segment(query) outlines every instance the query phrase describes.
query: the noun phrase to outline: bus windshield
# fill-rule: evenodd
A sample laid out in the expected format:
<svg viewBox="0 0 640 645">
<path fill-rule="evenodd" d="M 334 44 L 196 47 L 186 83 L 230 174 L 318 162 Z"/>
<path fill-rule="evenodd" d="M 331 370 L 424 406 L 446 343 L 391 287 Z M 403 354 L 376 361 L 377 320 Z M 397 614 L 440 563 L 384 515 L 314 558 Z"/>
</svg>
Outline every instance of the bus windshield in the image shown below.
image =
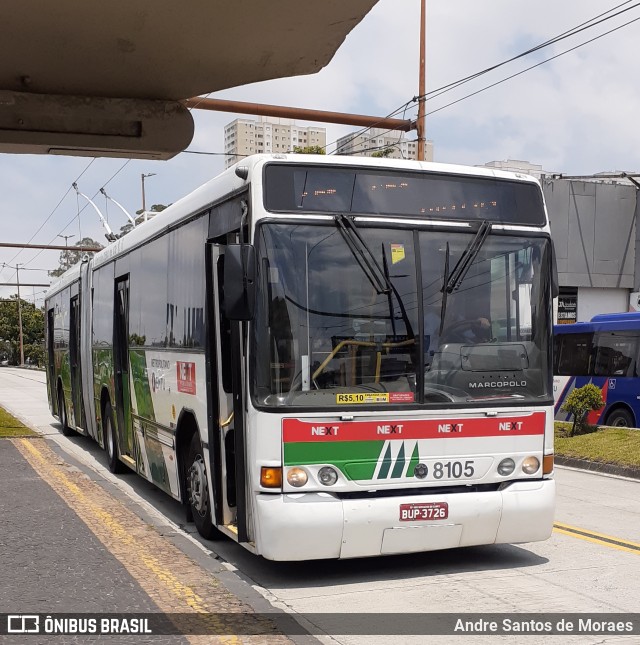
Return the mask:
<svg viewBox="0 0 640 645">
<path fill-rule="evenodd" d="M 252 394 L 257 407 L 374 405 L 411 404 L 438 407 L 470 406 L 489 400 L 515 404 L 548 403 L 551 399 L 549 275 L 549 238 L 490 234 L 477 244 L 478 232 L 422 231 L 384 226 L 346 225 L 339 216 L 334 223 L 289 224 L 268 222 L 257 227 L 259 297 L 253 329 L 252 362 Z M 466 264 L 458 279 L 450 281 L 461 258 Z M 470 256 L 469 249 L 475 242 L 476 248 Z"/>
</svg>

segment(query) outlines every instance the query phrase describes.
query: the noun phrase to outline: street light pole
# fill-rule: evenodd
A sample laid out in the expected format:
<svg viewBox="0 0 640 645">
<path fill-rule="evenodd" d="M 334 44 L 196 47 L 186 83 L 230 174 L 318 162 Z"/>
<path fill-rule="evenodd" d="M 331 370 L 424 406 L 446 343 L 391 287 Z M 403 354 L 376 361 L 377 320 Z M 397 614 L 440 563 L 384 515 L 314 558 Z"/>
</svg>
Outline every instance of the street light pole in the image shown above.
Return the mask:
<svg viewBox="0 0 640 645">
<path fill-rule="evenodd" d="M 146 173 L 148 174 L 141 173 L 142 199 L 142 214 L 145 222 L 147 219 L 146 210 L 145 191 L 145 178 L 152 177 L 150 176 L 155 176 L 156 173 Z"/>
<path fill-rule="evenodd" d="M 21 304 L 20 289 L 19 272 L 20 264 L 16 264 L 16 269 L 17 294 L 18 298 L 18 311 L 19 333 L 20 359 L 20 366 L 24 368 L 24 351 L 23 336 L 22 313 Z"/>
<path fill-rule="evenodd" d="M 65 239 L 65 247 L 69 246 L 68 245 L 68 239 L 73 237 L 76 235 L 62 235 L 60 234 L 57 236 Z"/>
<path fill-rule="evenodd" d="M 24 349 L 23 336 L 22 313 L 20 291 L 19 271 L 21 264 L 18 264 L 14 267 L 5 263 L 1 266 L 11 269 L 15 268 L 16 272 L 17 300 L 18 298 L 18 313 L 19 335 L 20 361 L 20 366 L 23 367 L 24 365 Z"/>
</svg>

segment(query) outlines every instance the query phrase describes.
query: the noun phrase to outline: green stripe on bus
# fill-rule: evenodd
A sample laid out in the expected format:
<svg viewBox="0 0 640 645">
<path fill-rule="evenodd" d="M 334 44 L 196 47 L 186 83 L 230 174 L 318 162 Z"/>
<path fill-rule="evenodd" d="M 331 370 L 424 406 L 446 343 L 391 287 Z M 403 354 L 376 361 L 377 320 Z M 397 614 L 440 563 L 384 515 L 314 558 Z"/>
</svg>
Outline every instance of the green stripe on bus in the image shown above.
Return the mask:
<svg viewBox="0 0 640 645">
<path fill-rule="evenodd" d="M 382 479 L 387 478 L 391 465 L 391 447 L 390 442 L 387 446 L 380 468 L 378 475 L 378 479 Z"/>
<path fill-rule="evenodd" d="M 343 442 L 296 442 L 284 444 L 284 466 L 301 465 L 330 464 L 342 471 L 349 480 L 372 480 L 384 441 L 345 441 Z"/>
<path fill-rule="evenodd" d="M 284 464 L 288 466 L 293 465 L 331 463 L 360 460 L 372 460 L 377 462 L 383 441 L 341 441 L 339 442 L 296 442 L 284 444 Z"/>
<path fill-rule="evenodd" d="M 406 461 L 405 457 L 404 448 L 404 441 L 400 447 L 398 455 L 392 471 L 391 478 L 400 478 L 402 475 Z"/>
<path fill-rule="evenodd" d="M 415 469 L 419 462 L 419 457 L 418 444 L 417 441 L 410 461 L 407 470 L 406 477 L 413 477 Z"/>
</svg>

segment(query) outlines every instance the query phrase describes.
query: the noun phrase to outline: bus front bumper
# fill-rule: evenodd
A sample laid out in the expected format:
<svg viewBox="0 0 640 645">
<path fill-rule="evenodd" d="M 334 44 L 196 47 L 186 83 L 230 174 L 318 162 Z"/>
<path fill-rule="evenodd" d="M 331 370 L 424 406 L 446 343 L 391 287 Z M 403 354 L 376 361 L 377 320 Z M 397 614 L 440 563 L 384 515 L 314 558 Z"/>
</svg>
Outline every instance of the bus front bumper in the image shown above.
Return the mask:
<svg viewBox="0 0 640 645">
<path fill-rule="evenodd" d="M 327 493 L 306 493 L 275 495 L 256 493 L 254 506 L 257 516 L 255 541 L 257 552 L 267 559 L 283 561 L 315 559 L 348 558 L 419 552 L 485 544 L 534 542 L 547 539 L 552 533 L 555 498 L 555 483 L 553 479 L 516 482 L 500 491 L 486 492 L 466 492 L 438 495 L 416 495 L 339 499 Z M 424 504 L 431 502 L 447 502 L 448 518 L 443 520 L 399 521 L 401 504 Z"/>
</svg>

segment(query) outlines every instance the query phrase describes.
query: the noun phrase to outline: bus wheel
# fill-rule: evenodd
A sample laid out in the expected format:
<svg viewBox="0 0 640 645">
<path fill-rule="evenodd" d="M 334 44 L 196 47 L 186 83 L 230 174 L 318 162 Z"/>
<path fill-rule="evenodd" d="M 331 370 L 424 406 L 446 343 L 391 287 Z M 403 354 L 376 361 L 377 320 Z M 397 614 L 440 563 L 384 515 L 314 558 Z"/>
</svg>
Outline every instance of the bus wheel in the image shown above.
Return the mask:
<svg viewBox="0 0 640 645">
<path fill-rule="evenodd" d="M 108 401 L 105 406 L 103 418 L 103 434 L 105 449 L 108 459 L 109 470 L 115 474 L 125 472 L 125 467 L 118 458 L 118 451 L 113 414 L 112 406 Z"/>
<path fill-rule="evenodd" d="M 61 386 L 58 389 L 58 412 L 59 418 L 61 425 L 62 434 L 67 437 L 71 436 L 75 434 L 72 429 L 68 425 L 68 421 L 65 404 L 63 392 Z"/>
<path fill-rule="evenodd" d="M 617 408 L 608 414 L 605 423 L 606 426 L 627 427 L 634 427 L 635 423 L 632 414 L 624 408 Z"/>
<path fill-rule="evenodd" d="M 218 535 L 218 531 L 213 525 L 210 509 L 210 502 L 205 463 L 198 435 L 194 432 L 189 446 L 186 472 L 188 503 L 192 513 L 193 519 L 199 534 L 206 539 L 212 539 Z"/>
</svg>

